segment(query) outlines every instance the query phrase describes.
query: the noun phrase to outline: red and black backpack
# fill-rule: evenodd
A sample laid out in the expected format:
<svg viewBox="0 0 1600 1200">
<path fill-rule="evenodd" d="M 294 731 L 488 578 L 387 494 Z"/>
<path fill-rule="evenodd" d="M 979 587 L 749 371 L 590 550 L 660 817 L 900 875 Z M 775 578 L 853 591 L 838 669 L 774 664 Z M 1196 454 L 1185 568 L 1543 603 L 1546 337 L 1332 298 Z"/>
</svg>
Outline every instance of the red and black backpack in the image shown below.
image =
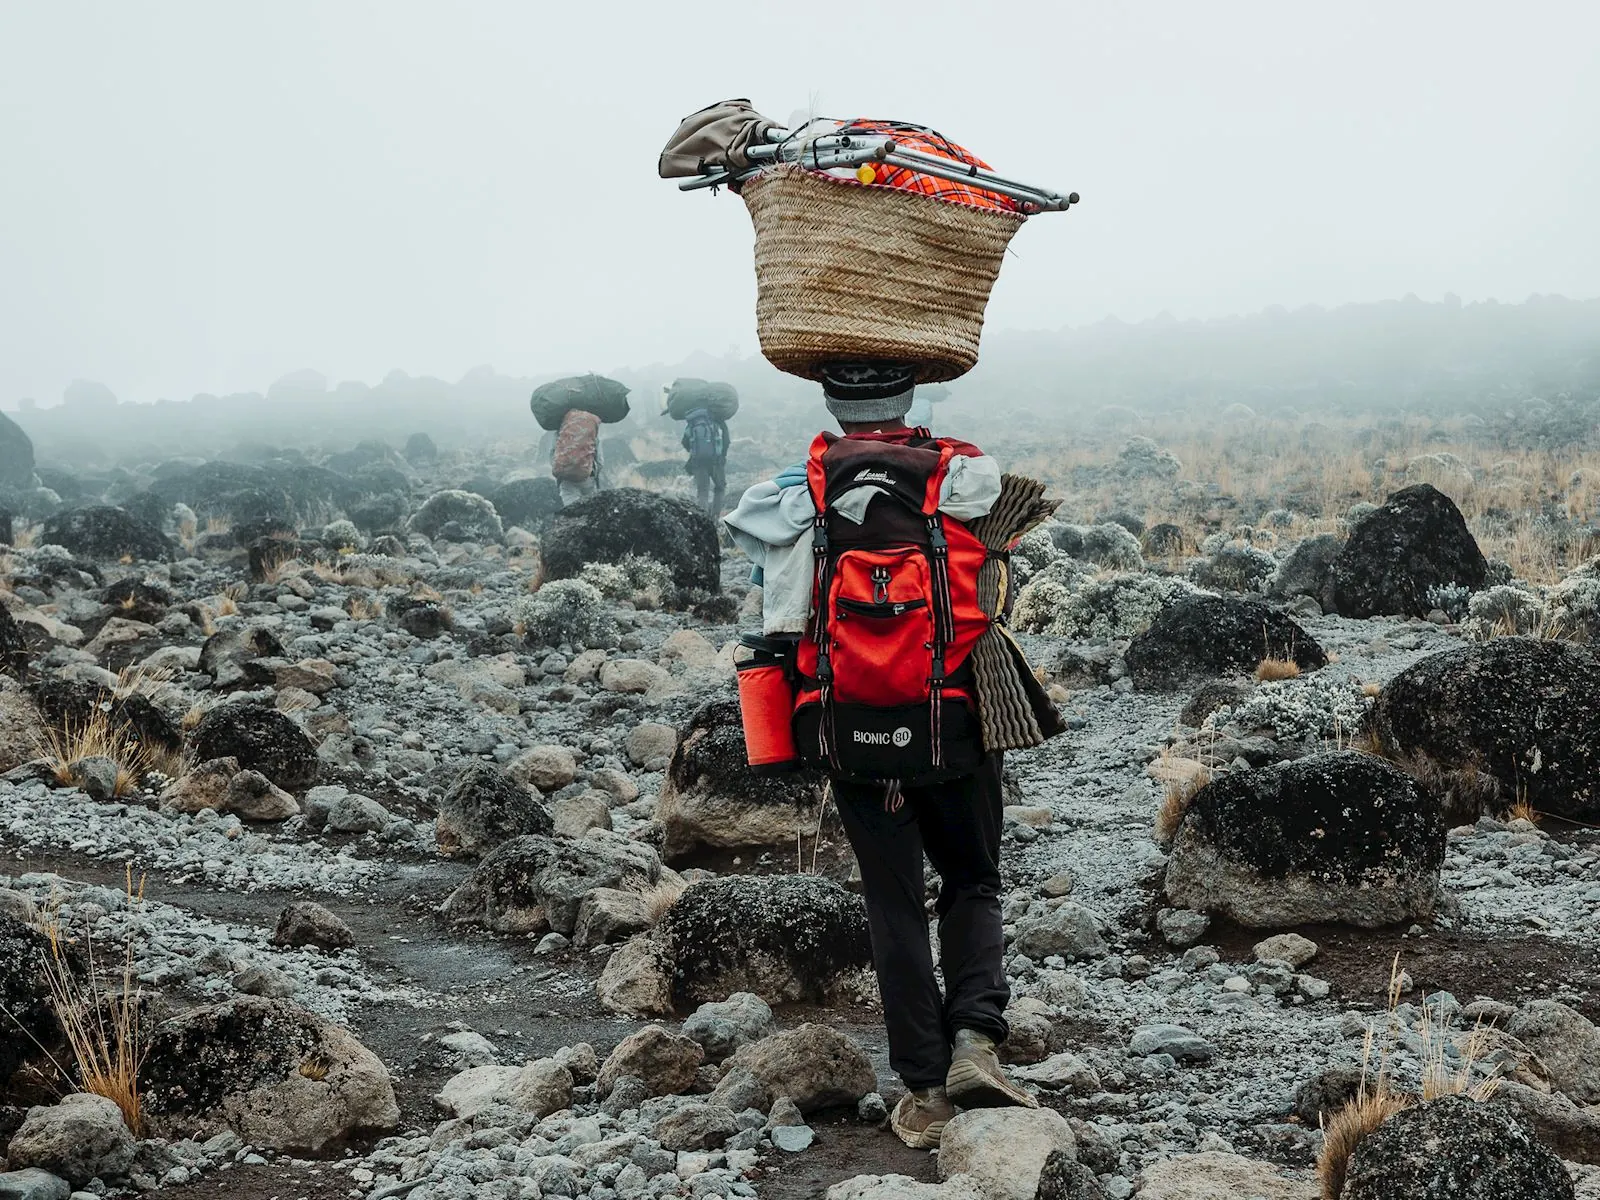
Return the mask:
<svg viewBox="0 0 1600 1200">
<path fill-rule="evenodd" d="M 808 484 L 816 511 L 812 533 L 814 572 L 811 619 L 798 648 L 793 733 L 801 760 L 838 776 L 854 779 L 920 781 L 968 773 L 983 758 L 968 657 L 992 618 L 978 604 L 978 571 L 991 553 L 961 522 L 939 513 L 940 493 L 953 456 L 981 454 L 974 446 L 919 431 L 840 437 L 825 431 L 812 442 L 807 466 Z M 872 488 L 861 525 L 836 510 L 852 492 Z"/>
</svg>

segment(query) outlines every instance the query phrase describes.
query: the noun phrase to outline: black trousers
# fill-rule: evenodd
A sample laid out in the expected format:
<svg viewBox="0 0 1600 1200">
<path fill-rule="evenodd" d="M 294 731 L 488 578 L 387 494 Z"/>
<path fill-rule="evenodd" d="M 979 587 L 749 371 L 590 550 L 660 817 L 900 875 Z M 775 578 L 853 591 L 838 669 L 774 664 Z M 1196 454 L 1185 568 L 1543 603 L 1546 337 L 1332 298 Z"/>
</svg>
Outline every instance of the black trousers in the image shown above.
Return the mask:
<svg viewBox="0 0 1600 1200">
<path fill-rule="evenodd" d="M 971 775 L 927 787 L 907 788 L 899 811 L 887 811 L 885 786 L 834 781 L 834 795 L 860 868 L 874 960 L 888 1031 L 891 1064 L 909 1089 L 943 1085 L 951 1060 L 951 1043 L 956 1030 L 966 1028 L 1003 1042 L 1009 1030 L 1003 1016 L 1010 994 L 1004 971 L 999 856 L 1002 827 L 1002 755 L 993 754 Z M 942 879 L 936 903 L 944 994 L 936 977 L 928 937 L 923 860 L 925 854 Z"/>
</svg>

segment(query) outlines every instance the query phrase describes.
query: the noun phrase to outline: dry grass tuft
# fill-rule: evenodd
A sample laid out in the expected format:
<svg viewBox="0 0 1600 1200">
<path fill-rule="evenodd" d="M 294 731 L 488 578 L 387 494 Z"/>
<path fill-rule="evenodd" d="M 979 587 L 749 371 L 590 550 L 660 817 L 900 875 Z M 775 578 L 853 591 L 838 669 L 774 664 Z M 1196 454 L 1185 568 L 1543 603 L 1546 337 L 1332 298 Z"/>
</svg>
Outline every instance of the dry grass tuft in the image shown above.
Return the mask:
<svg viewBox="0 0 1600 1200">
<path fill-rule="evenodd" d="M 1400 1038 L 1400 1024 L 1396 1018 L 1403 982 L 1398 953 L 1391 963 L 1385 1040 L 1379 1047 L 1375 1024 L 1369 1024 L 1364 1041 L 1361 1088 L 1356 1097 L 1324 1124 L 1324 1145 L 1316 1169 L 1323 1200 L 1340 1200 L 1350 1160 L 1363 1140 L 1391 1117 L 1420 1100 L 1426 1102 L 1446 1096 L 1464 1096 L 1478 1102 L 1490 1100 L 1500 1088 L 1501 1079 L 1496 1073 L 1474 1082 L 1472 1076 L 1490 1048 L 1487 1028 L 1480 1022 L 1462 1041 L 1434 1023 L 1426 995 L 1422 997 L 1421 1014 L 1416 1030 L 1422 1044 L 1422 1074 L 1420 1096 L 1397 1091 L 1392 1081 L 1390 1057 Z M 1376 1046 L 1377 1064 L 1372 1063 Z"/>
<path fill-rule="evenodd" d="M 1289 659 L 1268 657 L 1262 660 L 1258 665 L 1255 672 L 1255 678 L 1260 682 L 1276 681 L 1297 678 L 1302 674 L 1301 669 L 1297 663 Z"/>
<path fill-rule="evenodd" d="M 373 621 L 382 619 L 384 612 L 383 604 L 375 598 L 357 595 L 352 595 L 347 604 L 347 608 L 353 620 L 362 621 Z"/>
<path fill-rule="evenodd" d="M 331 1064 L 322 1056 L 314 1054 L 299 1064 L 297 1071 L 303 1077 L 316 1082 L 320 1082 L 326 1079 L 331 1069 Z"/>
<path fill-rule="evenodd" d="M 1324 1147 L 1317 1164 L 1316 1173 L 1324 1200 L 1340 1200 L 1350 1160 L 1362 1141 L 1390 1118 L 1409 1106 L 1406 1098 L 1384 1091 L 1369 1094 L 1363 1083 L 1363 1091 L 1324 1124 Z"/>
<path fill-rule="evenodd" d="M 641 894 L 646 914 L 652 926 L 659 924 L 669 910 L 681 896 L 686 889 L 685 883 L 680 879 L 664 879 L 646 892 Z"/>
<path fill-rule="evenodd" d="M 50 954 L 45 971 L 51 1007 L 71 1051 L 72 1071 L 40 1045 L 67 1090 L 86 1092 L 108 1098 L 118 1106 L 130 1131 L 137 1137 L 143 1134 L 142 1105 L 139 1076 L 147 1052 L 140 1019 L 141 994 L 135 969 L 133 941 L 125 946 L 120 967 L 120 988 L 108 989 L 92 936 L 83 936 L 83 974 L 73 962 L 72 943 L 54 912 L 43 914 L 37 924 L 49 940 Z M 143 901 L 143 878 L 135 885 L 130 867 L 126 869 L 125 885 L 130 906 Z"/>
<path fill-rule="evenodd" d="M 75 767 L 88 758 L 106 758 L 118 765 L 113 794 L 120 797 L 133 792 L 144 777 L 153 770 L 174 776 L 182 770 L 181 756 L 139 740 L 131 730 L 115 722 L 108 711 L 98 708 L 87 721 L 46 729 L 44 754 L 51 764 L 54 777 L 63 786 L 72 786 Z"/>
<path fill-rule="evenodd" d="M 195 703 L 187 710 L 179 722 L 180 728 L 185 732 L 191 732 L 196 729 L 209 711 L 210 706 L 204 703 Z"/>
<path fill-rule="evenodd" d="M 1165 787 L 1162 801 L 1154 823 L 1153 836 L 1157 843 L 1164 847 L 1170 845 L 1194 796 L 1212 780 L 1211 772 L 1203 768 L 1186 777 L 1169 779 Z"/>
</svg>

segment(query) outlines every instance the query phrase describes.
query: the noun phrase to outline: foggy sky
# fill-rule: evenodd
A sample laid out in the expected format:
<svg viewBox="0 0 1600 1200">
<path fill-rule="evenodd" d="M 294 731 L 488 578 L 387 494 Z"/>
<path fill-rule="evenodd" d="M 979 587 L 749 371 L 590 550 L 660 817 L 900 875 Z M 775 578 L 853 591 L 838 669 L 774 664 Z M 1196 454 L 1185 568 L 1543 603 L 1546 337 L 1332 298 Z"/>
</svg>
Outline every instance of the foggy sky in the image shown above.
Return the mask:
<svg viewBox="0 0 1600 1200">
<path fill-rule="evenodd" d="M 0 406 L 30 395 L 51 404 L 75 376 L 105 381 L 124 401 L 259 388 L 296 367 L 374 382 L 392 367 L 454 379 L 481 362 L 516 375 L 676 360 L 695 349 L 756 351 L 749 221 L 736 197 L 681 193 L 654 175 L 657 152 L 682 115 L 726 96 L 749 96 L 768 115 L 894 116 L 929 123 L 1015 177 L 1083 194 L 1081 208 L 1034 218 L 1016 239 L 989 311 L 990 328 L 1052 328 L 1105 318 L 1214 317 L 1280 304 L 1334 304 L 1402 296 L 1520 299 L 1534 292 L 1600 296 L 1600 234 L 1597 230 L 1600 9 L 1591 4 L 1381 3 L 899 3 L 717 4 L 698 2 L 487 3 L 0 0 Z"/>
</svg>

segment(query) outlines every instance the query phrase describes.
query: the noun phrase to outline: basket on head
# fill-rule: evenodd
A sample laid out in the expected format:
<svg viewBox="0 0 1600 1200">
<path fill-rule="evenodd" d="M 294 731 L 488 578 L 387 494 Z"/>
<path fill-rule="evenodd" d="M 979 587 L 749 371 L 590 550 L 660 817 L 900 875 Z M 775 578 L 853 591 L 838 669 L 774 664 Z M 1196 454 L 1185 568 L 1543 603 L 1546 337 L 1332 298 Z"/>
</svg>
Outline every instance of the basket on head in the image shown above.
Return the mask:
<svg viewBox="0 0 1600 1200">
<path fill-rule="evenodd" d="M 959 377 L 976 364 L 985 307 L 1009 242 L 1023 222 L 1022 215 L 973 207 L 906 190 L 867 186 L 789 165 L 774 167 L 745 182 L 741 191 L 755 229 L 758 334 L 764 356 L 782 371 L 819 380 L 823 363 L 839 359 L 884 360 L 916 364 L 919 383 L 938 382 Z"/>
</svg>

